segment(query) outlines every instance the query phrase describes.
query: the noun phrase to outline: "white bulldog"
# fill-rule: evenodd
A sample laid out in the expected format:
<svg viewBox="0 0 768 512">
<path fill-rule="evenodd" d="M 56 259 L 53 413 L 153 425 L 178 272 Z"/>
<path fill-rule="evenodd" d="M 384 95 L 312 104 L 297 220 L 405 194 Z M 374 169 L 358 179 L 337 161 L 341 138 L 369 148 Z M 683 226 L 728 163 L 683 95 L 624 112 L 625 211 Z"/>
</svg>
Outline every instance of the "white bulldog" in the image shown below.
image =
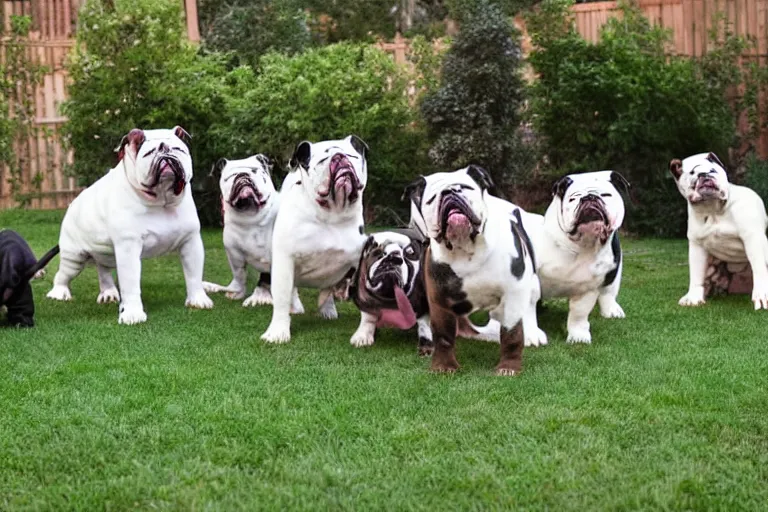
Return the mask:
<svg viewBox="0 0 768 512">
<path fill-rule="evenodd" d="M 597 301 L 602 316 L 608 318 L 622 318 L 626 315 L 616 300 L 620 287 L 622 267 L 622 256 L 618 232 L 626 212 L 620 192 L 628 192 L 629 183 L 615 170 L 567 175 L 553 185 L 553 199 L 544 215 L 526 214 L 523 218 L 534 245 L 541 288 L 542 298 L 564 297 L 569 299 L 569 312 L 567 322 L 567 343 L 591 343 L 591 336 L 588 318 Z"/>
<path fill-rule="evenodd" d="M 200 232 L 200 225 L 189 182 L 192 178 L 193 168 L 188 146 L 182 139 L 190 136 L 181 128 L 146 130 L 134 129 L 124 137 L 119 149 L 119 164 L 83 192 L 70 204 L 62 223 L 59 244 L 61 250 L 59 269 L 54 279 L 54 286 L 47 296 L 52 299 L 67 301 L 72 299 L 69 284 L 82 270 L 87 263 L 95 263 L 98 271 L 100 291 L 97 303 L 120 302 L 118 322 L 122 324 L 143 323 L 147 318 L 141 299 L 141 260 L 179 251 L 187 287 L 186 306 L 210 310 L 214 305 L 202 286 L 204 250 Z M 116 267 L 120 286 L 119 293 L 112 276 Z"/>
<path fill-rule="evenodd" d="M 220 175 L 219 183 L 222 196 L 222 207 L 224 219 L 223 241 L 228 260 L 234 277 L 228 286 L 223 286 L 209 282 L 203 282 L 205 290 L 210 293 L 225 292 L 228 299 L 239 300 L 246 296 L 247 265 L 250 265 L 260 273 L 259 281 L 253 293 L 241 304 L 246 307 L 272 303 L 270 288 L 270 270 L 272 258 L 272 240 L 274 225 L 280 202 L 279 193 L 275 190 L 270 173 L 271 163 L 266 156 L 258 154 L 245 159 L 231 161 L 222 158 L 214 166 L 211 174 Z M 296 289 L 294 287 L 291 310 L 294 313 L 303 313 L 303 308 Z"/>
<path fill-rule="evenodd" d="M 334 286 L 351 277 L 358 263 L 362 248 L 367 238 L 364 234 L 362 194 L 367 182 L 366 144 L 357 136 L 351 135 L 344 139 L 312 143 L 305 141 L 298 145 L 291 161 L 292 172 L 286 177 L 281 189 L 281 200 L 276 219 L 272 251 L 272 280 L 273 314 L 270 325 L 261 338 L 269 343 L 282 343 L 290 341 L 290 319 L 291 291 L 295 287 L 320 288 L 319 304 L 321 317 L 332 319 L 337 317 L 333 294 Z"/>
<path fill-rule="evenodd" d="M 459 366 L 455 356 L 455 339 L 463 319 L 475 310 L 488 310 L 492 318 L 500 323 L 501 358 L 496 368 L 497 375 L 514 375 L 521 370 L 522 354 L 526 336 L 538 337 L 543 335 L 536 325 L 535 306 L 540 296 L 539 280 L 536 275 L 533 248 L 522 222 L 522 211 L 515 205 L 490 195 L 487 190 L 493 184 L 486 171 L 474 165 L 454 172 L 434 174 L 420 178 L 405 189 L 412 202 L 412 223 L 430 240 L 424 258 L 424 274 L 434 346 L 431 369 L 437 372 L 455 372 Z"/>
<path fill-rule="evenodd" d="M 768 221 L 764 204 L 759 195 L 749 188 L 729 183 L 724 166 L 714 153 L 701 153 L 682 160 L 675 159 L 670 162 L 670 171 L 675 178 L 679 191 L 688 202 L 688 227 L 690 279 L 688 293 L 679 300 L 681 306 L 697 306 L 705 303 L 704 284 L 708 255 L 729 263 L 749 262 L 753 277 L 752 301 L 755 309 L 768 309 L 768 240 L 766 236 Z"/>
</svg>

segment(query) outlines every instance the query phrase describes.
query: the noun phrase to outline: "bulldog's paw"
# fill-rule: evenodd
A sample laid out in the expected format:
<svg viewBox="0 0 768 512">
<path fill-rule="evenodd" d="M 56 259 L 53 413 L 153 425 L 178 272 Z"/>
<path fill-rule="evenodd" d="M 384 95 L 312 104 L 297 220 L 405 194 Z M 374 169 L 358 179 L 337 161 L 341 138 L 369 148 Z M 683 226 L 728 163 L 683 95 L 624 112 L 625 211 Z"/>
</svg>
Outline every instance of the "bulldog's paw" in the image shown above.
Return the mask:
<svg viewBox="0 0 768 512">
<path fill-rule="evenodd" d="M 698 306 L 706 303 L 703 292 L 695 291 L 693 292 L 689 292 L 679 300 L 679 305 L 689 307 Z"/>
<path fill-rule="evenodd" d="M 319 315 L 323 318 L 327 320 L 334 320 L 338 318 L 338 314 L 336 308 L 334 300 L 327 300 L 319 310 Z"/>
<path fill-rule="evenodd" d="M 513 368 L 510 368 L 500 364 L 496 369 L 495 374 L 498 376 L 513 376 L 517 375 L 519 371 Z"/>
<path fill-rule="evenodd" d="M 97 303 L 102 304 L 115 303 L 120 301 L 120 295 L 118 290 L 116 287 L 112 287 L 101 292 L 97 297 Z"/>
<path fill-rule="evenodd" d="M 459 367 L 458 363 L 453 362 L 435 363 L 433 354 L 433 361 L 430 370 L 433 373 L 446 374 L 450 374 L 454 373 L 458 371 Z"/>
<path fill-rule="evenodd" d="M 119 324 L 132 325 L 146 322 L 147 316 L 145 312 L 139 307 L 127 307 L 121 306 L 120 311 L 118 322 Z"/>
<path fill-rule="evenodd" d="M 62 301 L 68 301 L 72 300 L 72 296 L 70 290 L 67 286 L 60 285 L 56 285 L 47 293 L 46 297 L 50 299 Z"/>
<path fill-rule="evenodd" d="M 32 279 L 41 279 L 46 275 L 46 271 L 45 269 L 41 269 L 35 273 Z"/>
<path fill-rule="evenodd" d="M 434 345 L 432 344 L 420 344 L 418 348 L 418 352 L 417 352 L 419 357 L 431 357 L 434 353 Z"/>
<path fill-rule="evenodd" d="M 225 297 L 228 299 L 233 300 L 240 300 L 244 298 L 245 296 L 245 291 L 238 291 L 234 292 L 230 291 L 225 293 Z"/>
<path fill-rule="evenodd" d="M 206 293 L 220 293 L 228 290 L 227 288 L 221 285 L 212 282 L 202 281 L 203 288 Z"/>
<path fill-rule="evenodd" d="M 761 285 L 755 284 L 752 294 L 752 299 L 754 306 L 754 310 L 764 309 L 768 309 L 768 285 Z"/>
<path fill-rule="evenodd" d="M 271 325 L 263 335 L 262 333 L 261 339 L 267 343 L 271 343 L 280 344 L 289 342 L 291 336 L 289 327 L 276 327 Z"/>
<path fill-rule="evenodd" d="M 242 303 L 243 307 L 254 307 L 260 305 L 268 305 L 272 304 L 272 297 L 270 291 L 260 287 L 257 287 L 252 294 Z"/>
<path fill-rule="evenodd" d="M 566 343 L 573 344 L 579 343 L 590 344 L 591 342 L 591 335 L 588 329 L 582 329 L 574 328 L 568 332 Z"/>
<path fill-rule="evenodd" d="M 524 347 L 536 347 L 540 346 L 547 345 L 548 342 L 546 333 L 542 330 L 539 327 L 534 330 L 526 330 L 525 333 Z"/>
<path fill-rule="evenodd" d="M 215 306 L 213 302 L 207 295 L 204 291 L 200 291 L 191 297 L 188 297 L 184 306 L 196 309 L 211 309 Z"/>
<path fill-rule="evenodd" d="M 354 333 L 350 340 L 351 344 L 356 347 L 365 347 L 373 345 L 375 339 L 373 332 L 362 332 L 358 331 Z"/>
<path fill-rule="evenodd" d="M 605 318 L 625 318 L 625 314 L 623 310 L 619 304 L 615 301 L 610 305 L 606 306 L 605 308 L 601 307 L 600 312 L 601 316 Z"/>
<path fill-rule="evenodd" d="M 294 292 L 290 309 L 290 314 L 304 314 L 305 310 L 303 305 L 297 292 Z"/>
</svg>

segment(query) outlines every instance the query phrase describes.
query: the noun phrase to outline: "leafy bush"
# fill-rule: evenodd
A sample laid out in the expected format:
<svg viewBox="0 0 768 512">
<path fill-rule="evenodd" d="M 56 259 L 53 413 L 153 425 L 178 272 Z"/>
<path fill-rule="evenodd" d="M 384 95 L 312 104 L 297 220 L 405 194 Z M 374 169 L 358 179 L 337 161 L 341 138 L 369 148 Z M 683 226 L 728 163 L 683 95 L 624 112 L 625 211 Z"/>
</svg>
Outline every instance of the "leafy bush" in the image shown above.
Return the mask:
<svg viewBox="0 0 768 512">
<path fill-rule="evenodd" d="M 215 128 L 217 138 L 228 141 L 231 151 L 223 156 L 234 157 L 260 152 L 271 155 L 280 163 L 285 164 L 297 143 L 303 140 L 315 141 L 343 137 L 351 133 L 359 135 L 370 147 L 368 188 L 365 193 L 368 220 L 376 217 L 379 222 L 391 222 L 395 216 L 402 216 L 406 212 L 399 200 L 404 186 L 414 176 L 424 171 L 424 136 L 414 124 L 414 116 L 405 93 L 407 78 L 386 53 L 370 46 L 345 43 L 310 50 L 292 57 L 271 52 L 260 60 L 258 75 L 246 66 L 236 69 L 229 76 L 230 95 L 226 107 L 228 114 Z"/>
<path fill-rule="evenodd" d="M 685 207 L 667 170 L 670 159 L 712 150 L 725 159 L 736 134 L 735 115 L 725 96 L 732 83 L 722 69 L 715 75 L 707 73 L 703 63 L 687 58 L 666 55 L 669 31 L 652 26 L 636 6 L 620 3 L 621 19 L 611 19 L 601 28 L 599 44 L 591 44 L 578 35 L 571 20 L 568 1 L 547 0 L 541 4 L 539 12 L 529 17 L 528 26 L 535 48 L 529 59 L 539 77 L 532 88 L 531 109 L 535 126 L 544 139 L 547 155 L 555 174 L 611 168 L 622 172 L 633 185 L 634 202 L 627 217 L 627 228 L 639 233 L 669 236 L 685 233 Z"/>
<path fill-rule="evenodd" d="M 72 83 L 69 89 L 70 96 L 62 109 L 69 119 L 64 128 L 65 140 L 75 151 L 73 171 L 81 185 L 90 185 L 116 163 L 114 149 L 124 135 L 133 127 L 152 128 L 182 126 L 193 135 L 191 146 L 196 172 L 196 190 L 200 191 L 201 178 L 206 175 L 218 153 L 225 150 L 206 138 L 211 122 L 223 113 L 226 69 L 217 55 L 202 56 L 186 41 L 180 3 L 176 0 L 126 0 L 111 2 L 88 0 L 80 11 L 76 45 L 67 64 Z M 207 198 L 198 194 L 198 208 Z M 219 199 L 216 194 L 207 199 Z"/>
<path fill-rule="evenodd" d="M 235 63 L 257 65 L 259 57 L 272 50 L 288 54 L 300 52 L 311 43 L 307 21 L 300 0 L 241 0 L 222 2 L 209 0 L 201 5 L 200 25 L 205 46 L 214 51 L 233 51 L 231 55 Z"/>
<path fill-rule="evenodd" d="M 439 89 L 425 98 L 421 106 L 421 112 L 427 124 L 432 146 L 429 153 L 434 163 L 444 170 L 453 170 L 473 163 L 486 167 L 492 174 L 497 185 L 503 185 L 525 174 L 531 165 L 530 151 L 523 144 L 519 134 L 520 120 L 519 111 L 524 98 L 524 88 L 520 74 L 521 56 L 518 34 L 498 7 L 488 2 L 480 1 L 464 24 L 462 29 L 444 58 Z"/>
<path fill-rule="evenodd" d="M 766 205 L 768 205 L 768 161 L 758 158 L 756 154 L 752 153 L 747 156 L 745 163 L 745 168 L 744 185 L 754 190 L 763 200 Z"/>
</svg>

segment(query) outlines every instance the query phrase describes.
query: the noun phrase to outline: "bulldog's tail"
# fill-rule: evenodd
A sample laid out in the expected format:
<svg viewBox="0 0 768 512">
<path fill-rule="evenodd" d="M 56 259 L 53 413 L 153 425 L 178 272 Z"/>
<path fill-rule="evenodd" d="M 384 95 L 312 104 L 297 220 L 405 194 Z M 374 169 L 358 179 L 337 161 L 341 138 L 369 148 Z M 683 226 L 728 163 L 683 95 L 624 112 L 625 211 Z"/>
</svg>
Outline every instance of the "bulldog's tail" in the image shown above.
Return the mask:
<svg viewBox="0 0 768 512">
<path fill-rule="evenodd" d="M 49 251 L 41 258 L 37 262 L 37 263 L 30 268 L 25 276 L 25 281 L 28 281 L 32 279 L 38 271 L 42 269 L 58 254 L 60 249 L 58 244 Z"/>
</svg>

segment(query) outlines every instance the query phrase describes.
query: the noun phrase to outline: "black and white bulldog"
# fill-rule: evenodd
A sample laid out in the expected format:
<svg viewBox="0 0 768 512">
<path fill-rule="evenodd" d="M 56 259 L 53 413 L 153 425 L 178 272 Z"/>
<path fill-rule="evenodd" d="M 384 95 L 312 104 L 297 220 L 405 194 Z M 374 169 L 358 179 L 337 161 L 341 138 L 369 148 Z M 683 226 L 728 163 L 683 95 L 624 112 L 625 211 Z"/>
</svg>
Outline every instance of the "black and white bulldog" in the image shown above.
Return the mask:
<svg viewBox="0 0 768 512">
<path fill-rule="evenodd" d="M 272 258 L 272 242 L 274 225 L 280 202 L 280 196 L 274 187 L 271 176 L 271 163 L 265 155 L 258 154 L 245 159 L 235 160 L 220 159 L 214 166 L 212 174 L 221 176 L 219 180 L 224 221 L 223 242 L 233 276 L 232 280 L 227 287 L 208 282 L 203 283 L 205 290 L 209 293 L 225 292 L 228 299 L 237 300 L 244 298 L 246 293 L 247 265 L 250 265 L 260 273 L 258 284 L 251 295 L 241 304 L 246 307 L 272 303 L 272 296 L 270 290 L 270 270 Z M 291 313 L 303 313 L 303 306 L 294 287 L 291 308 Z"/>
<path fill-rule="evenodd" d="M 729 183 L 724 166 L 714 153 L 701 153 L 681 160 L 675 159 L 670 162 L 670 170 L 676 181 L 678 189 L 688 203 L 689 270 L 690 274 L 688 293 L 679 300 L 681 306 L 697 306 L 705 303 L 705 278 L 709 256 L 728 263 L 750 263 L 753 278 L 752 299 L 755 309 L 768 309 L 768 240 L 766 236 L 768 221 L 764 204 L 759 195 L 749 188 Z"/>
<path fill-rule="evenodd" d="M 567 343 L 591 343 L 591 336 L 588 318 L 596 303 L 599 303 L 601 316 L 608 318 L 622 318 L 626 315 L 616 299 L 619 293 L 622 268 L 622 256 L 618 231 L 624 219 L 625 210 L 621 192 L 627 193 L 629 185 L 622 175 L 614 171 L 601 171 L 564 176 L 555 183 L 552 190 L 553 198 L 544 216 L 528 213 L 523 218 L 534 245 L 537 258 L 537 271 L 540 280 L 542 298 L 564 297 L 569 299 L 569 312 L 567 322 Z"/>
<path fill-rule="evenodd" d="M 55 246 L 39 260 L 35 258 L 34 254 L 24 238 L 16 232 L 11 230 L 0 230 L 0 310 L 5 310 L 8 325 L 19 327 L 33 327 L 35 310 L 33 291 L 29 281 L 41 273 L 47 264 L 59 251 L 59 247 Z"/>
<path fill-rule="evenodd" d="M 363 249 L 360 260 L 349 290 L 350 297 L 362 313 L 360 324 L 350 341 L 354 347 L 372 346 L 377 328 L 388 327 L 406 330 L 418 325 L 418 353 L 423 356 L 432 355 L 434 348 L 429 317 L 429 307 L 423 277 L 423 257 L 427 244 L 423 237 L 414 229 L 378 232 L 369 236 Z M 500 325 L 492 319 L 484 328 L 476 326 L 461 316 L 459 330 L 460 335 L 471 338 L 498 342 Z"/>
<path fill-rule="evenodd" d="M 344 139 L 312 143 L 305 141 L 298 145 L 291 160 L 291 171 L 285 179 L 281 188 L 280 204 L 275 222 L 272 250 L 271 287 L 273 302 L 273 314 L 271 322 L 262 339 L 271 343 L 284 343 L 290 340 L 290 313 L 292 290 L 296 287 L 320 288 L 319 303 L 321 317 L 335 319 L 337 315 L 334 299 L 334 288 L 341 282 L 351 277 L 358 263 L 362 248 L 367 238 L 364 233 L 362 196 L 367 180 L 367 146 L 358 136 L 350 135 Z"/>
<path fill-rule="evenodd" d="M 59 245 L 61 250 L 60 264 L 52 289 L 47 296 L 52 299 L 67 301 L 73 299 L 68 285 L 89 262 L 97 266 L 100 290 L 97 303 L 120 302 L 118 322 L 122 324 L 136 324 L 146 321 L 141 295 L 141 260 L 179 251 L 186 282 L 187 293 L 186 306 L 210 310 L 214 305 L 202 286 L 204 250 L 200 232 L 200 224 L 189 184 L 193 171 L 189 149 L 185 141 L 189 136 L 181 127 L 170 129 L 144 130 L 134 128 L 123 139 L 119 147 L 119 163 L 104 176 L 80 194 L 70 205 L 62 222 Z M 120 286 L 119 293 L 111 273 L 116 267 Z"/>
<path fill-rule="evenodd" d="M 523 348 L 527 334 L 538 337 L 542 332 L 536 327 L 535 307 L 540 295 L 539 282 L 535 272 L 535 257 L 532 244 L 523 225 L 521 209 L 489 194 L 488 189 L 492 184 L 489 174 L 478 166 L 469 167 L 449 173 L 437 173 L 418 179 L 405 190 L 412 203 L 412 223 L 430 239 L 424 258 L 424 277 L 429 306 L 431 328 L 435 345 L 431 368 L 437 372 L 455 372 L 459 367 L 455 354 L 455 340 L 461 324 L 460 320 L 475 310 L 487 310 L 500 324 L 501 357 L 495 371 L 499 375 L 514 375 L 521 370 Z"/>
</svg>

